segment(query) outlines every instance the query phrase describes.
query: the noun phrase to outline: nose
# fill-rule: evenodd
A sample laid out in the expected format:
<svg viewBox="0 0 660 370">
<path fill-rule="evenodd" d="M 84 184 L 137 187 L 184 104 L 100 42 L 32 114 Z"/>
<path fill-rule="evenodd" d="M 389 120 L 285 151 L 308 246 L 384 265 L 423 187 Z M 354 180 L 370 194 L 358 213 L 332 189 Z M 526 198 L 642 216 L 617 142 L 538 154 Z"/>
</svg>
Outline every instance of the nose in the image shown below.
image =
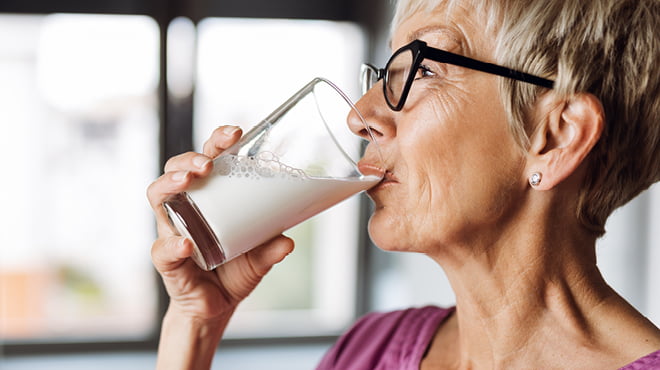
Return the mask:
<svg viewBox="0 0 660 370">
<path fill-rule="evenodd" d="M 348 123 L 352 132 L 366 140 L 371 141 L 374 139 L 380 142 L 387 139 L 393 135 L 395 131 L 392 119 L 392 112 L 385 101 L 382 91 L 382 81 L 379 81 L 359 99 L 355 106 L 364 119 L 364 123 L 356 111 L 352 110 L 348 118 Z M 371 131 L 371 136 L 368 132 Z"/>
</svg>

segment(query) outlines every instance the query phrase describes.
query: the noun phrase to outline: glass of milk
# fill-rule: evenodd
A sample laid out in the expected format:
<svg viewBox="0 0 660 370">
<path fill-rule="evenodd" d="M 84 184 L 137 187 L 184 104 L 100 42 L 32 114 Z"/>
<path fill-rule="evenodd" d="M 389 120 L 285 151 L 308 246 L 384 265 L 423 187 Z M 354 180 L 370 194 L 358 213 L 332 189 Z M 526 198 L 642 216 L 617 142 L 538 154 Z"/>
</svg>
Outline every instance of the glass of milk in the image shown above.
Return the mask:
<svg viewBox="0 0 660 370">
<path fill-rule="evenodd" d="M 203 270 L 210 270 L 273 238 L 288 229 L 351 196 L 375 185 L 383 178 L 382 166 L 380 153 L 369 127 L 348 97 L 330 81 L 317 77 L 306 85 L 214 160 L 212 173 L 208 177 L 195 179 L 188 191 L 171 196 L 163 203 L 172 224 L 181 235 L 190 239 L 194 245 L 193 259 Z M 352 126 L 360 125 L 370 137 L 368 167 L 371 173 L 363 175 L 357 167 L 367 142 L 351 132 L 348 123 L 349 115 Z"/>
</svg>

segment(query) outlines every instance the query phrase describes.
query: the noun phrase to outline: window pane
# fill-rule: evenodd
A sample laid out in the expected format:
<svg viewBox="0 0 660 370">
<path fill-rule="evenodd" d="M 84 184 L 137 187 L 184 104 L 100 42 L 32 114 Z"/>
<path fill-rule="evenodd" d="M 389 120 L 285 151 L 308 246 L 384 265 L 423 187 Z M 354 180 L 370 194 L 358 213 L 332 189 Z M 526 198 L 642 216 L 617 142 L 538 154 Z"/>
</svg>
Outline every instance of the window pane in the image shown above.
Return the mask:
<svg viewBox="0 0 660 370">
<path fill-rule="evenodd" d="M 56 340 L 60 338 L 137 338 L 151 331 L 156 321 L 156 283 L 148 252 L 154 235 L 153 219 L 145 198 L 145 189 L 158 172 L 158 130 L 157 99 L 159 39 L 157 24 L 149 18 L 133 16 L 72 15 L 59 14 L 44 16 L 1 15 L 0 20 L 0 153 L 3 159 L 5 175 L 0 185 L 4 200 L 0 223 L 0 337 L 6 340 Z"/>
<path fill-rule="evenodd" d="M 606 234 L 597 241 L 597 250 L 598 265 L 606 281 L 632 305 L 656 325 L 660 325 L 660 314 L 657 290 L 660 276 L 657 272 L 657 267 L 660 262 L 660 255 L 658 251 L 660 232 L 658 227 L 659 223 L 659 204 L 660 184 L 655 184 L 630 202 L 613 212 L 606 225 Z"/>
<path fill-rule="evenodd" d="M 364 53 L 363 35 L 357 26 L 346 22 L 249 19 L 214 19 L 203 20 L 198 26 L 198 43 L 194 130 L 196 147 L 200 149 L 203 143 L 215 127 L 222 124 L 238 124 L 247 129 L 260 121 L 298 89 L 315 77 L 325 77 L 334 82 L 354 98 L 358 90 L 358 72 Z M 284 262 L 276 266 L 258 288 L 241 306 L 227 332 L 227 336 L 270 336 L 334 334 L 350 322 L 354 317 L 356 264 L 359 223 L 359 197 L 353 198 L 284 233 L 296 240 L 296 249 Z"/>
</svg>

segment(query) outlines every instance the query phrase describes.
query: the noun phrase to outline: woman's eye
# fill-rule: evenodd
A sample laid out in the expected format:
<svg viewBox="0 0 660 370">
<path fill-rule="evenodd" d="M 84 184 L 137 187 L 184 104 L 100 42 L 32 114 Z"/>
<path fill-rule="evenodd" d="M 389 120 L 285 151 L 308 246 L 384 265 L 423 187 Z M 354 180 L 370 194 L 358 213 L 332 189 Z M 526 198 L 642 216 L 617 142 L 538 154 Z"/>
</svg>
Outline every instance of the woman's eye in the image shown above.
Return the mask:
<svg viewBox="0 0 660 370">
<path fill-rule="evenodd" d="M 432 71 L 429 67 L 424 65 L 420 65 L 417 70 L 416 72 L 415 79 L 417 79 L 435 76 L 437 74 L 436 73 Z"/>
</svg>

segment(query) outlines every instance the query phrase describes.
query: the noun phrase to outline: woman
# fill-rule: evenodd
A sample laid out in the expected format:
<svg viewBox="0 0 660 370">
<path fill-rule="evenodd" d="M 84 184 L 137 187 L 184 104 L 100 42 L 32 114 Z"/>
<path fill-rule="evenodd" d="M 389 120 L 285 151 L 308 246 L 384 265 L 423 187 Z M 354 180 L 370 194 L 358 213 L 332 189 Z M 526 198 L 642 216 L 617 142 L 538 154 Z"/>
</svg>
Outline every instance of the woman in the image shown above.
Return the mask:
<svg viewBox="0 0 660 370">
<path fill-rule="evenodd" d="M 319 369 L 443 369 L 447 368 L 572 369 L 660 368 L 660 331 L 606 284 L 596 266 L 595 245 L 611 212 L 660 179 L 660 75 L 656 69 L 660 50 L 660 2 L 656 0 L 538 1 L 478 1 L 402 0 L 397 7 L 391 41 L 395 53 L 383 72 L 372 69 L 367 86 L 376 83 L 357 104 L 374 131 L 386 161 L 386 179 L 368 192 L 376 206 L 369 225 L 370 236 L 381 249 L 425 253 L 443 268 L 456 294 L 456 308 L 444 309 L 433 307 L 367 315 L 349 330 L 321 360 Z M 186 153 L 169 160 L 164 173 L 147 191 L 158 220 L 159 238 L 152 248 L 153 262 L 162 276 L 172 300 L 163 324 L 159 355 L 159 368 L 208 368 L 216 346 L 233 311 L 274 264 L 282 260 L 293 249 L 293 241 L 281 236 L 212 272 L 201 271 L 187 258 L 192 254 L 191 242 L 172 233 L 160 204 L 167 195 L 185 190 L 192 177 L 208 175 L 212 159 L 241 136 L 237 127 L 223 127 L 215 131 L 200 154 Z M 369 146 L 362 165 L 368 166 L 371 153 Z M 481 64 L 472 60 L 491 62 L 508 68 Z"/>
</svg>

